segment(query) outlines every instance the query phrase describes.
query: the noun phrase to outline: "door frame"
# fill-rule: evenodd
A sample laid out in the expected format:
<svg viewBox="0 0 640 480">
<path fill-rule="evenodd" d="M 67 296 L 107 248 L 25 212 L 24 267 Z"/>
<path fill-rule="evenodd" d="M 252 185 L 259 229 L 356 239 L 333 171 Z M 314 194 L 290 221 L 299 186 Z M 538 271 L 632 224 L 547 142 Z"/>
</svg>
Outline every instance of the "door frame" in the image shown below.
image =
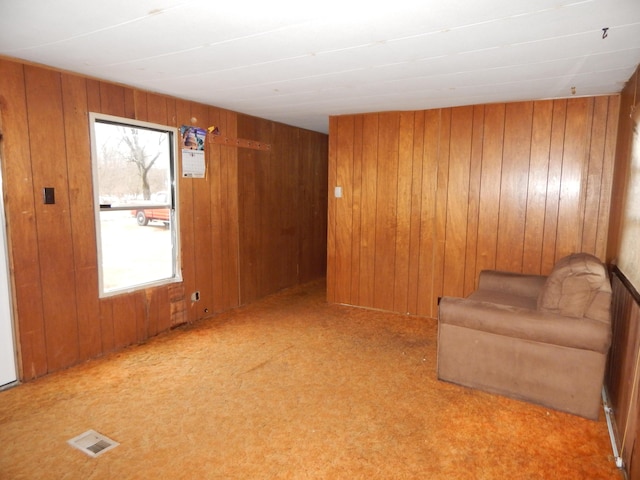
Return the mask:
<svg viewBox="0 0 640 480">
<path fill-rule="evenodd" d="M 0 391 L 14 386 L 19 383 L 19 370 L 16 328 L 14 308 L 12 281 L 11 275 L 6 216 L 4 201 L 3 166 L 3 153 L 2 136 L 0 133 L 0 256 L 4 257 L 4 268 L 1 267 L 2 261 L 0 261 L 0 276 L 6 276 L 6 289 L 7 311 L 9 319 L 9 328 L 11 337 L 10 342 L 12 349 L 14 376 L 14 380 L 11 380 L 7 383 L 0 385 Z M 0 299 L 5 293 L 4 291 L 0 291 Z"/>
</svg>

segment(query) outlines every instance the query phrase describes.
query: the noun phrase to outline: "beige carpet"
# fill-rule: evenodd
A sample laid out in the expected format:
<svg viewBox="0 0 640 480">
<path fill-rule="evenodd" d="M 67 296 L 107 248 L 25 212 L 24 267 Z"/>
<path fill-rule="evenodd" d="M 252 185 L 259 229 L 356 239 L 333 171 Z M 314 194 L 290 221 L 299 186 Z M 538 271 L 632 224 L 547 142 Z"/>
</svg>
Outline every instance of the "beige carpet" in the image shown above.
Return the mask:
<svg viewBox="0 0 640 480">
<path fill-rule="evenodd" d="M 158 337 L 148 343 L 0 393 L 0 479 L 14 479 L 558 479 L 622 479 L 614 465 L 604 417 L 597 422 L 437 381 L 436 377 L 436 321 L 325 304 L 323 282 L 315 282 Z M 121 443 L 114 449 L 94 459 L 69 446 L 66 441 L 91 428 Z"/>
</svg>

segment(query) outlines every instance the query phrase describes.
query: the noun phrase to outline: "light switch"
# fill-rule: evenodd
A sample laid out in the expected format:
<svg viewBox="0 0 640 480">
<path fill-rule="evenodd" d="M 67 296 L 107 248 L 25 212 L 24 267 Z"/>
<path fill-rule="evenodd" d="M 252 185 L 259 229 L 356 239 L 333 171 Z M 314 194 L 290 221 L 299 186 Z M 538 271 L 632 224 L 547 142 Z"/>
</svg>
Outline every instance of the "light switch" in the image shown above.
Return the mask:
<svg viewBox="0 0 640 480">
<path fill-rule="evenodd" d="M 334 190 L 334 194 L 335 198 L 342 198 L 342 187 L 340 186 L 336 186 Z"/>
<path fill-rule="evenodd" d="M 55 191 L 53 187 L 44 187 L 43 192 L 43 198 L 44 204 L 55 204 Z"/>
</svg>

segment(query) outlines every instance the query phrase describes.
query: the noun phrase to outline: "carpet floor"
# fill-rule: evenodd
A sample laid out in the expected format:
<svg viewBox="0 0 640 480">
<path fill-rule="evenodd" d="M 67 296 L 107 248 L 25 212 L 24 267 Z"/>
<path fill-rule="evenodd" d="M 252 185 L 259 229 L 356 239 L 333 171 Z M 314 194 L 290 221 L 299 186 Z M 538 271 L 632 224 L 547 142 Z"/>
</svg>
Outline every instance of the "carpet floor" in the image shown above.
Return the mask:
<svg viewBox="0 0 640 480">
<path fill-rule="evenodd" d="M 604 416 L 594 421 L 436 380 L 436 321 L 325 303 L 325 283 L 313 282 L 159 336 L 146 343 L 10 389 L 0 393 L 0 477 L 5 479 L 438 479 L 623 479 L 614 464 Z M 95 459 L 68 445 L 67 441 L 92 428 L 121 444 Z"/>
</svg>

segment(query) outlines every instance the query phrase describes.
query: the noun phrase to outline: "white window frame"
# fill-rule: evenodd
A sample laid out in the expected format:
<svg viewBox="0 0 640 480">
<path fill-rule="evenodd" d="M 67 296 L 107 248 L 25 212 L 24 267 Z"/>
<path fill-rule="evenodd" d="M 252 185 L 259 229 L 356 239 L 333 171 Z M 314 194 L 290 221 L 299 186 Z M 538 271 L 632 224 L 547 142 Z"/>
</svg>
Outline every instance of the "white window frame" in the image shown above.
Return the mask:
<svg viewBox="0 0 640 480">
<path fill-rule="evenodd" d="M 98 113 L 90 112 L 89 114 L 93 187 L 98 269 L 99 291 L 99 297 L 103 298 L 132 292 L 152 287 L 165 285 L 182 281 L 179 236 L 179 211 L 177 155 L 180 138 L 176 128 L 164 125 Z M 146 203 L 138 205 L 133 203 L 121 206 L 101 205 L 99 197 L 98 158 L 94 126 L 96 122 L 143 128 L 168 133 L 170 138 L 170 190 L 171 203 L 159 205 Z M 137 207 L 147 209 L 160 207 L 164 208 L 168 207 L 170 211 L 173 270 L 172 276 L 148 282 L 106 291 L 103 284 L 101 220 L 100 216 L 101 212 L 124 210 L 135 210 Z"/>
</svg>

